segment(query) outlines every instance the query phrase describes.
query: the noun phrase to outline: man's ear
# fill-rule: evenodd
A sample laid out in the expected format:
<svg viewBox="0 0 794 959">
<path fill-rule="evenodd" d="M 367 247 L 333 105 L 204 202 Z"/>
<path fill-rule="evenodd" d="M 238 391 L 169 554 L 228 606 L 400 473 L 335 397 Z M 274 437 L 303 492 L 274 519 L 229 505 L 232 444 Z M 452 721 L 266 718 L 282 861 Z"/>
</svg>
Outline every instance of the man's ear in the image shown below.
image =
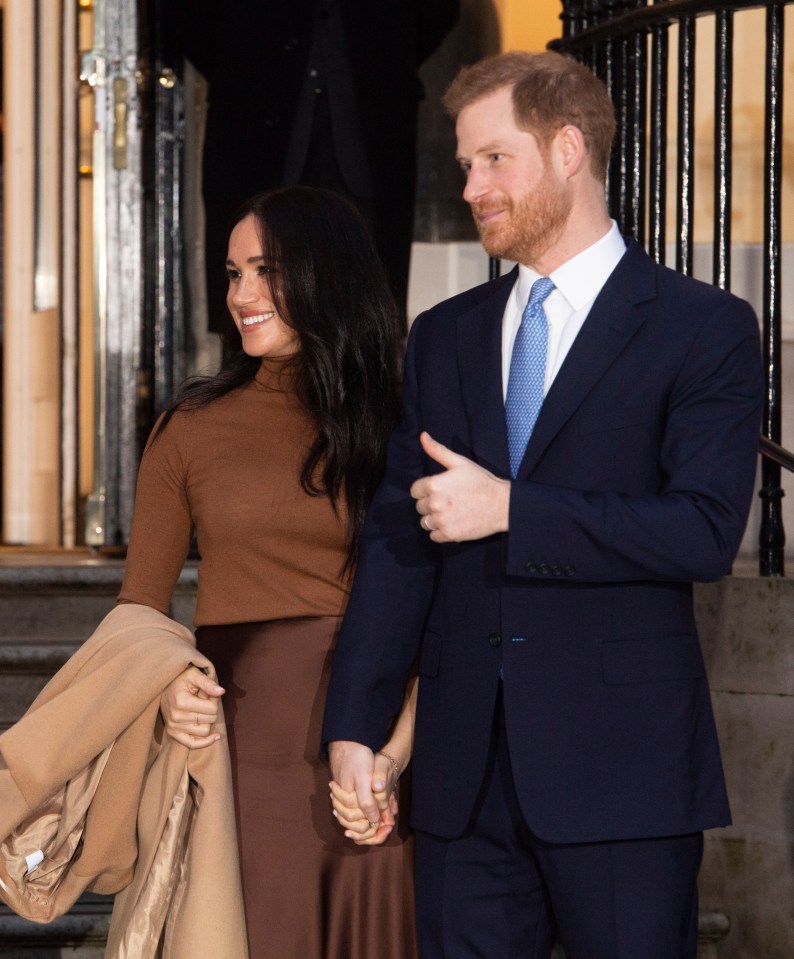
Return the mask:
<svg viewBox="0 0 794 959">
<path fill-rule="evenodd" d="M 588 155 L 584 136 L 579 128 L 572 124 L 567 124 L 558 131 L 554 138 L 555 153 L 562 173 L 567 177 L 573 176 L 588 165 Z"/>
</svg>

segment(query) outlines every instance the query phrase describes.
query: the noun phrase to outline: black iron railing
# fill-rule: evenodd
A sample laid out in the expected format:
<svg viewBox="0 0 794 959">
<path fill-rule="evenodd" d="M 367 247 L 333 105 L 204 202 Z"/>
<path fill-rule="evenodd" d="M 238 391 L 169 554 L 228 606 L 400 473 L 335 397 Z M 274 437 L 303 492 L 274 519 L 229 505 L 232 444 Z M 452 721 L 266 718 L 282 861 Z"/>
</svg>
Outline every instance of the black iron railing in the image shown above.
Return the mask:
<svg viewBox="0 0 794 959">
<path fill-rule="evenodd" d="M 588 64 L 606 83 L 616 107 L 618 129 L 608 181 L 609 208 L 624 232 L 637 238 L 657 261 L 663 264 L 669 235 L 666 220 L 667 159 L 668 53 L 671 26 L 677 27 L 676 223 L 669 242 L 675 242 L 675 268 L 691 276 L 693 265 L 696 47 L 698 18 L 710 17 L 715 21 L 714 206 L 712 282 L 729 290 L 731 286 L 731 229 L 734 13 L 755 8 L 766 11 L 764 177 L 763 293 L 762 312 L 766 391 L 763 426 L 761 480 L 762 515 L 759 542 L 759 563 L 761 576 L 783 575 L 785 536 L 782 511 L 781 467 L 794 471 L 794 456 L 781 448 L 781 369 L 782 347 L 781 273 L 781 193 L 783 133 L 783 33 L 785 10 L 794 0 L 563 0 L 563 37 L 549 46 L 574 56 Z"/>
</svg>

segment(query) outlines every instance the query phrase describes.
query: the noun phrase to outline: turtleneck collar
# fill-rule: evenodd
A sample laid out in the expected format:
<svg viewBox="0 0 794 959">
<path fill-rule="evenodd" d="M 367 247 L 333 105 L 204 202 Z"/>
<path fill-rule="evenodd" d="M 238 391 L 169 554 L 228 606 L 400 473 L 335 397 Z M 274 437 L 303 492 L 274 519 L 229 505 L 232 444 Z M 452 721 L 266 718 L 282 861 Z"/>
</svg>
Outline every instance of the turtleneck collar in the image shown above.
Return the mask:
<svg viewBox="0 0 794 959">
<path fill-rule="evenodd" d="M 294 383 L 297 365 L 296 361 L 298 353 L 284 356 L 272 357 L 263 357 L 260 367 L 255 376 L 255 380 L 258 384 L 271 390 L 282 392 L 294 392 Z"/>
</svg>

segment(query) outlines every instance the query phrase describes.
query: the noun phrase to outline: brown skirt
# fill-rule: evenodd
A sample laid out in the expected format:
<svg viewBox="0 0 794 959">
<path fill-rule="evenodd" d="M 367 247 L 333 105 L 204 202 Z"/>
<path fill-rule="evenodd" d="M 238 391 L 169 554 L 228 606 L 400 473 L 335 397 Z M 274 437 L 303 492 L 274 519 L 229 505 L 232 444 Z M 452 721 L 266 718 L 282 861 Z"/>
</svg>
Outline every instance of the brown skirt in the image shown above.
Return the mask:
<svg viewBox="0 0 794 959">
<path fill-rule="evenodd" d="M 411 842 L 405 833 L 405 814 L 401 807 L 400 830 L 381 847 L 355 847 L 331 816 L 328 766 L 319 758 L 322 717 L 334 644 L 340 621 L 339 617 L 320 617 L 198 628 L 198 649 L 213 662 L 226 693 L 223 699 L 232 765 L 243 888 L 251 959 L 415 959 Z"/>
</svg>

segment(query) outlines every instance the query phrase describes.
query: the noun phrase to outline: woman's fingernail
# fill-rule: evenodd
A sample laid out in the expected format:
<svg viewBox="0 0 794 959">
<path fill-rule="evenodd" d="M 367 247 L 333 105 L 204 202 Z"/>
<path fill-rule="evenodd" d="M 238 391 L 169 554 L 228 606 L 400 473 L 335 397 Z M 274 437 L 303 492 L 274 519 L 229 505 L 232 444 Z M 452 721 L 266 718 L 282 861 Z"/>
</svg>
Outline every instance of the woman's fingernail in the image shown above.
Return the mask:
<svg viewBox="0 0 794 959">
<path fill-rule="evenodd" d="M 382 781 L 378 780 L 373 783 L 374 788 L 378 790 L 382 790 L 384 788 L 384 784 Z"/>
</svg>

